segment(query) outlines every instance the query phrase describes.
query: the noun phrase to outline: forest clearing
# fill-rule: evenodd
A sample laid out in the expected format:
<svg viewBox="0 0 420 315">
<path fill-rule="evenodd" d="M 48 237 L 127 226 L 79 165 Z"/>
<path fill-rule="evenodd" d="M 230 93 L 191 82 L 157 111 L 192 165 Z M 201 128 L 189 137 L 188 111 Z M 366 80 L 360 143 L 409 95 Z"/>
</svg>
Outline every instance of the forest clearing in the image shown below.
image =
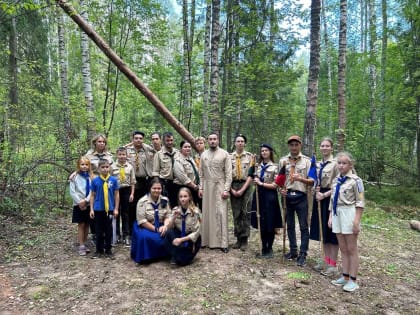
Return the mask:
<svg viewBox="0 0 420 315">
<path fill-rule="evenodd" d="M 0 314 L 129 314 L 343 314 L 418 314 L 420 310 L 420 262 L 418 258 L 420 233 L 409 228 L 409 221 L 400 219 L 377 207 L 372 203 L 368 203 L 362 226 L 359 244 L 361 261 L 359 278 L 360 290 L 354 293 L 347 293 L 329 283 L 331 279 L 317 273 L 311 268 L 319 255 L 318 242 L 311 242 L 307 266 L 303 268 L 290 261 L 281 262 L 281 235 L 276 237 L 274 259 L 255 259 L 255 254 L 258 250 L 257 231 L 253 231 L 249 249 L 245 252 L 231 249 L 227 255 L 215 250 L 204 249 L 199 252 L 193 264 L 185 267 L 173 267 L 167 260 L 144 265 L 137 265 L 129 258 L 129 248 L 119 245 L 115 248 L 115 260 L 103 259 L 90 259 L 90 254 L 84 258 L 77 255 L 75 226 L 70 223 L 70 211 L 49 217 L 37 223 L 30 217 L 7 216 L 1 213 L 0 240 L 1 253 L 0 260 Z M 418 214 L 418 209 L 410 210 Z"/>
</svg>

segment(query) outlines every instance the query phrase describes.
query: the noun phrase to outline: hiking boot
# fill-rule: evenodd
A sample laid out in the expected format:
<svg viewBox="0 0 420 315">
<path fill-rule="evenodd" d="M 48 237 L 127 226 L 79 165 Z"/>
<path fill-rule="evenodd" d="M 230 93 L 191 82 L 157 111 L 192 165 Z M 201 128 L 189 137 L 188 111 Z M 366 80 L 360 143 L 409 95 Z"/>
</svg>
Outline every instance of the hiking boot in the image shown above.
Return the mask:
<svg viewBox="0 0 420 315">
<path fill-rule="evenodd" d="M 249 238 L 246 237 L 242 238 L 240 249 L 242 251 L 246 251 L 248 247 L 248 239 Z"/>
<path fill-rule="evenodd" d="M 321 273 L 322 275 L 330 277 L 331 276 L 336 276 L 338 273 L 338 268 L 333 266 L 328 266 L 326 269 L 321 271 Z"/>
<path fill-rule="evenodd" d="M 240 249 L 242 244 L 241 240 L 242 239 L 238 238 L 236 243 L 232 245 L 232 249 Z"/>
<path fill-rule="evenodd" d="M 87 253 L 86 248 L 84 245 L 80 245 L 82 246 L 79 246 L 78 254 L 81 256 L 86 256 Z"/>
<path fill-rule="evenodd" d="M 264 257 L 262 258 L 269 259 L 273 258 L 274 254 L 273 256 L 273 250 L 271 249 L 269 250 L 264 254 L 262 256 Z"/>
<path fill-rule="evenodd" d="M 324 268 L 324 262 L 320 260 L 314 267 L 313 265 L 313 269 L 318 272 L 321 272 L 321 274 Z"/>
<path fill-rule="evenodd" d="M 95 252 L 92 256 L 91 258 L 94 259 L 101 258 L 103 256 L 103 252 L 95 251 Z"/>
<path fill-rule="evenodd" d="M 359 287 L 357 283 L 351 280 L 350 280 L 343 286 L 343 290 L 347 292 L 352 292 L 358 289 L 359 289 Z"/>
<path fill-rule="evenodd" d="M 175 259 L 176 258 L 172 257 L 171 256 L 170 265 L 176 265 L 177 264 Z"/>
<path fill-rule="evenodd" d="M 297 259 L 297 266 L 303 267 L 306 266 L 306 254 L 300 254 Z"/>
<path fill-rule="evenodd" d="M 342 286 L 346 285 L 348 281 L 342 276 L 343 277 L 338 278 L 340 279 L 333 280 L 330 282 L 334 285 L 338 286 Z"/>
<path fill-rule="evenodd" d="M 105 256 L 111 260 L 114 260 L 115 258 L 115 257 L 112 251 L 110 250 L 106 250 L 105 252 Z"/>
<path fill-rule="evenodd" d="M 289 252 L 284 255 L 285 259 L 289 260 L 293 260 L 297 258 L 298 256 L 299 255 L 295 252 L 289 251 L 291 252 Z"/>
</svg>

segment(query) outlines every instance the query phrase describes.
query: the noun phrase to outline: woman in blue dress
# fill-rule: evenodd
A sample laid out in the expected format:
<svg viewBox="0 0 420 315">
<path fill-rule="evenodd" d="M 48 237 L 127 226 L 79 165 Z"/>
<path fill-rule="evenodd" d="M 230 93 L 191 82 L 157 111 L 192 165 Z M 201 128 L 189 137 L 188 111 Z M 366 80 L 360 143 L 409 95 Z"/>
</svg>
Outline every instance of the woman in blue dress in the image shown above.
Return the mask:
<svg viewBox="0 0 420 315">
<path fill-rule="evenodd" d="M 254 182 L 258 191 L 258 200 L 256 192 L 254 192 L 251 217 L 251 225 L 255 228 L 260 228 L 259 234 L 260 233 L 262 244 L 262 253 L 257 254 L 258 258 L 273 258 L 273 251 L 272 246 L 274 241 L 276 230 L 282 227 L 282 219 L 277 191 L 278 186 L 275 182 L 275 178 L 278 173 L 278 166 L 274 164 L 273 149 L 269 144 L 262 144 L 260 147 L 260 152 L 259 163 L 255 167 Z M 260 215 L 259 223 L 258 225 L 257 210 L 257 202 L 258 202 Z"/>
<path fill-rule="evenodd" d="M 137 219 L 134 223 L 133 228 L 131 251 L 131 257 L 135 262 L 140 263 L 155 259 L 169 257 L 169 254 L 165 248 L 165 237 L 170 219 L 171 211 L 168 198 L 162 195 L 162 186 L 158 179 L 156 178 L 151 181 L 150 192 L 141 198 L 137 204 Z"/>
</svg>

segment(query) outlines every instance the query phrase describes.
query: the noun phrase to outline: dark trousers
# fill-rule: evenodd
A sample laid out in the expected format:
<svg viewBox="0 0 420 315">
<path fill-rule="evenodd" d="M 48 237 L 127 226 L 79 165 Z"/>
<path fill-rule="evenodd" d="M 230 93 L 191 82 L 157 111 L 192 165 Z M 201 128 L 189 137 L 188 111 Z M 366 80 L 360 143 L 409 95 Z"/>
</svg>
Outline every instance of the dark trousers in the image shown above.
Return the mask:
<svg viewBox="0 0 420 315">
<path fill-rule="evenodd" d="M 177 204 L 177 185 L 173 183 L 173 180 L 165 179 L 161 179 L 160 177 L 160 181 L 162 185 L 162 195 L 168 197 L 171 208 L 176 206 Z"/>
<path fill-rule="evenodd" d="M 95 211 L 94 214 L 95 214 L 94 219 L 97 239 L 96 244 L 96 251 L 99 253 L 103 253 L 104 249 L 107 251 L 111 251 L 112 229 L 112 220 L 113 214 L 109 211 L 107 216 L 105 211 Z"/>
<path fill-rule="evenodd" d="M 128 210 L 128 226 L 129 232 L 128 232 L 131 237 L 132 233 L 132 230 L 133 224 L 136 219 L 136 212 L 137 204 L 140 198 L 141 198 L 148 193 L 147 179 L 144 177 L 136 177 L 136 183 L 133 202 L 129 203 Z"/>
<path fill-rule="evenodd" d="M 308 216 L 308 206 L 307 197 L 304 193 L 298 200 L 294 199 L 293 200 L 288 196 L 286 199 L 287 212 L 286 213 L 287 231 L 290 247 L 291 252 L 297 252 L 298 248 L 297 245 L 295 227 L 295 213 L 297 214 L 301 233 L 301 238 L 300 253 L 306 255 L 308 249 L 309 239 Z"/>
<path fill-rule="evenodd" d="M 168 230 L 165 236 L 165 247 L 175 261 L 178 265 L 183 266 L 191 264 L 194 258 L 200 249 L 201 247 L 201 235 L 195 243 L 191 241 L 184 242 L 179 246 L 174 246 L 172 243 L 175 238 L 181 237 L 181 232 L 176 229 Z"/>
<path fill-rule="evenodd" d="M 131 191 L 131 187 L 124 187 L 119 189 L 120 199 L 120 208 L 119 214 L 117 218 L 117 235 L 121 235 L 120 232 L 120 219 L 121 217 L 122 229 L 122 234 L 124 238 L 128 236 L 129 236 L 129 199 Z"/>
</svg>

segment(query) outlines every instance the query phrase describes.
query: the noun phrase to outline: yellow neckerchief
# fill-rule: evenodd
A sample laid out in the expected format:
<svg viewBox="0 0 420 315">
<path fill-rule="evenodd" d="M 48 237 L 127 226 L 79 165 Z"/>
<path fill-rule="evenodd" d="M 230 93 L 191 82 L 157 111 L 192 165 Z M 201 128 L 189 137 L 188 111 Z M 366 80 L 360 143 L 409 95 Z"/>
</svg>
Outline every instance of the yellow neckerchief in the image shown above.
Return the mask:
<svg viewBox="0 0 420 315">
<path fill-rule="evenodd" d="M 236 167 L 237 175 L 236 173 L 237 180 L 241 180 L 242 178 L 242 170 L 241 161 L 241 157 L 243 154 L 244 153 L 238 154 L 237 152 L 236 159 Z"/>
<path fill-rule="evenodd" d="M 125 165 L 122 165 L 118 163 L 119 169 L 119 178 L 121 184 L 126 178 L 125 171 Z"/>
<path fill-rule="evenodd" d="M 108 180 L 110 176 L 109 174 L 105 177 L 104 178 L 102 174 L 100 174 L 100 177 L 103 181 L 103 185 L 104 199 L 105 211 L 108 216 L 109 208 L 108 189 Z"/>
</svg>

